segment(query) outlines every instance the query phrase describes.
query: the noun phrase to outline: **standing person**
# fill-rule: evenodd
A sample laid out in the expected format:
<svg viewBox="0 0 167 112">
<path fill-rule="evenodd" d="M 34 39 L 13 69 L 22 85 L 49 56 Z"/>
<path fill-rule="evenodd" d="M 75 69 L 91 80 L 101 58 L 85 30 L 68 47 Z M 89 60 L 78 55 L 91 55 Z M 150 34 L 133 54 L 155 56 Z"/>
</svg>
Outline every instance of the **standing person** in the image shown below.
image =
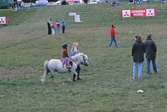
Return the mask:
<svg viewBox="0 0 167 112">
<path fill-rule="evenodd" d="M 16 3 L 14 6 L 14 12 L 18 11 L 18 7 Z"/>
<path fill-rule="evenodd" d="M 50 25 L 51 23 L 51 34 L 54 35 L 55 35 L 55 28 L 53 23 L 51 21 Z"/>
<path fill-rule="evenodd" d="M 71 60 L 68 54 L 68 44 L 67 43 L 63 43 L 62 46 L 63 50 L 62 48 L 61 60 L 63 64 L 63 68 L 65 64 L 67 68 L 70 68 L 71 67 L 70 62 Z"/>
<path fill-rule="evenodd" d="M 119 47 L 117 43 L 116 38 L 115 25 L 111 25 L 110 32 L 110 42 L 108 46 L 108 48 L 110 48 L 112 44 L 113 40 L 117 49 Z"/>
<path fill-rule="evenodd" d="M 66 33 L 65 32 L 66 23 L 63 18 L 62 23 L 62 33 Z"/>
<path fill-rule="evenodd" d="M 22 0 L 21 5 L 23 11 L 25 7 L 24 5 L 24 2 Z"/>
<path fill-rule="evenodd" d="M 17 0 L 17 8 L 19 11 L 21 4 L 22 0 Z"/>
<path fill-rule="evenodd" d="M 131 78 L 136 79 L 136 74 L 138 71 L 138 79 L 140 79 L 142 75 L 142 66 L 144 59 L 145 47 L 143 42 L 142 41 L 141 36 L 137 35 L 138 36 L 135 36 L 136 41 L 134 43 L 132 47 L 132 51 L 133 61 L 133 77 Z"/>
<path fill-rule="evenodd" d="M 76 42 L 74 42 L 71 49 L 70 56 L 70 57 L 74 56 L 79 53 L 78 46 L 80 45 Z M 78 74 L 78 78 L 77 76 L 78 79 L 76 80 L 81 80 L 80 76 L 79 78 L 80 70 L 81 69 L 79 65 L 78 64 L 76 71 Z M 76 77 L 74 73 L 73 77 L 73 81 L 75 81 L 75 77 Z"/>
<path fill-rule="evenodd" d="M 71 49 L 70 56 L 70 57 L 75 55 L 79 53 L 78 46 L 80 45 L 76 42 L 74 42 Z"/>
<path fill-rule="evenodd" d="M 59 21 L 56 21 L 56 34 L 60 34 L 60 25 Z"/>
<path fill-rule="evenodd" d="M 47 22 L 48 32 L 49 36 L 51 33 L 51 24 L 52 18 L 50 18 Z"/>
<path fill-rule="evenodd" d="M 146 73 L 149 74 L 150 74 L 150 61 L 152 61 L 152 63 L 153 69 L 155 73 L 159 73 L 158 72 L 156 64 L 156 57 L 157 47 L 155 43 L 152 39 L 152 34 L 148 34 L 146 41 L 144 42 L 145 46 L 146 56 Z"/>
</svg>

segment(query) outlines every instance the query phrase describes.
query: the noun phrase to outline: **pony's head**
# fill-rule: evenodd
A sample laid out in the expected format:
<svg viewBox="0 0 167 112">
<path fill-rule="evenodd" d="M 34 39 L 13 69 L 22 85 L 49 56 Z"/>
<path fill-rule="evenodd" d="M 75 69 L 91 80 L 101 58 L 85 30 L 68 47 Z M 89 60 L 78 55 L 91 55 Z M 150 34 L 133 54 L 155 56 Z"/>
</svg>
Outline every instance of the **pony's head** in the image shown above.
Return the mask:
<svg viewBox="0 0 167 112">
<path fill-rule="evenodd" d="M 78 53 L 78 54 L 81 58 L 82 62 L 81 60 L 81 64 L 86 65 L 84 66 L 88 66 L 89 65 L 88 60 L 88 56 L 82 53 Z"/>
</svg>

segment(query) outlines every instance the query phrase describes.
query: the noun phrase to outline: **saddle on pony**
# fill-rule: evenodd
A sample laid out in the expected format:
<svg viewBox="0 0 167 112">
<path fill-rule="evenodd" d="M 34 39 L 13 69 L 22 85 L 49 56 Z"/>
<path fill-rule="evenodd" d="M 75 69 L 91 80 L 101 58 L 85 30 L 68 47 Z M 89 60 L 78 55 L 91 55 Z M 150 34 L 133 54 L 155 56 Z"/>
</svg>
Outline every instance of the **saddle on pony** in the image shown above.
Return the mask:
<svg viewBox="0 0 167 112">
<path fill-rule="evenodd" d="M 70 58 L 66 57 L 67 58 L 61 58 L 61 62 L 62 62 L 64 68 L 64 64 L 67 68 L 71 68 L 73 64 Z"/>
</svg>

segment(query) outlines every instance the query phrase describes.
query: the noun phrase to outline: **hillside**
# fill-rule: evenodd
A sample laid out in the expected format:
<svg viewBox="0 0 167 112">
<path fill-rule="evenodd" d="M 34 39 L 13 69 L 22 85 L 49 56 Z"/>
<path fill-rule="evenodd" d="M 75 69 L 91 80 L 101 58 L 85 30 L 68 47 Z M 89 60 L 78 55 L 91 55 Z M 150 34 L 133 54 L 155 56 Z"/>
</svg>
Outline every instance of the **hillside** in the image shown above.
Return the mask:
<svg viewBox="0 0 167 112">
<path fill-rule="evenodd" d="M 9 25 L 0 25 L 0 103 L 1 101 L 0 111 L 5 112 L 88 112 L 166 112 L 167 108 L 167 95 L 166 58 L 167 54 L 166 50 L 167 44 L 167 31 L 166 33 L 167 25 L 167 4 L 163 4 L 159 2 L 150 2 L 152 3 L 134 4 L 121 3 L 119 7 L 110 7 L 109 4 L 91 5 L 81 5 L 50 7 L 35 7 L 29 8 L 24 11 L 13 12 L 9 10 L 0 10 L 0 16 L 8 16 L 9 21 Z M 70 52 L 73 41 L 79 43 L 79 51 L 85 53 L 89 58 L 89 66 L 85 66 L 81 65 L 81 71 L 80 76 L 81 80 L 74 82 L 67 82 L 68 73 L 62 74 L 56 73 L 55 77 L 59 83 L 55 84 L 48 74 L 45 84 L 41 84 L 40 80 L 43 74 L 43 65 L 45 61 L 54 58 L 60 58 L 62 48 L 61 46 L 65 41 L 70 45 L 68 51 Z M 157 66 L 160 72 L 158 74 L 154 74 L 151 65 L 151 73 L 149 76 L 145 72 L 146 65 L 144 60 L 143 64 L 142 79 L 132 80 L 132 68 L 133 62 L 131 54 L 131 50 L 135 35 L 141 35 L 144 42 L 146 37 L 150 32 L 153 36 L 153 39 L 156 43 L 158 48 L 157 55 Z M 122 18 L 120 16 L 120 10 L 137 9 L 139 8 L 156 8 L 156 17 Z M 46 21 L 51 17 L 55 23 L 56 19 L 60 21 L 64 18 L 67 23 L 65 34 L 55 35 L 48 35 Z M 115 48 L 114 42 L 111 48 L 107 48 L 110 39 L 109 30 L 111 24 L 115 24 L 116 28 L 116 38 L 120 48 Z M 78 23 L 74 22 L 74 18 L 69 16 L 69 12 L 75 12 L 81 16 L 81 22 Z M 144 93 L 137 93 L 137 89 L 142 89 Z"/>
</svg>

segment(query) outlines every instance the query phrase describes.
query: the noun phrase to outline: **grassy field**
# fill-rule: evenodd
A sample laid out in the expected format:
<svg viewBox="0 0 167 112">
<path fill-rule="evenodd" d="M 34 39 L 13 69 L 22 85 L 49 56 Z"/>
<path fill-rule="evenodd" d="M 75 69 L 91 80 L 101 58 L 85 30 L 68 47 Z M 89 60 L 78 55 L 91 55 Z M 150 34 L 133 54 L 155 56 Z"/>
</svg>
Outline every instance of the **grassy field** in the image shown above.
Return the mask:
<svg viewBox="0 0 167 112">
<path fill-rule="evenodd" d="M 0 111 L 3 112 L 80 112 L 166 112 L 167 108 L 167 83 L 166 68 L 167 50 L 166 52 L 167 44 L 167 31 L 167 4 L 155 3 L 147 3 L 131 5 L 122 2 L 119 7 L 109 7 L 109 4 L 93 5 L 77 5 L 69 6 L 47 7 L 29 8 L 24 11 L 12 12 L 9 10 L 0 10 L 0 16 L 8 16 L 9 20 L 9 25 L 0 25 L 0 106 Z M 59 58 L 61 53 L 61 47 L 62 43 L 67 42 L 71 45 L 76 41 L 79 43 L 79 50 L 89 56 L 89 67 L 81 66 L 81 81 L 73 82 L 67 82 L 68 75 L 55 73 L 55 77 L 59 83 L 55 84 L 50 77 L 50 73 L 48 76 L 45 84 L 41 84 L 40 80 L 43 74 L 43 64 L 46 59 Z M 136 34 L 141 35 L 144 42 L 148 33 L 152 33 L 158 48 L 157 59 L 157 66 L 160 72 L 158 74 L 154 74 L 151 66 L 152 73 L 149 77 L 145 72 L 145 61 L 143 64 L 143 74 L 141 80 L 132 80 L 132 63 L 131 48 L 134 41 L 133 39 Z M 135 18 L 121 18 L 119 12 L 124 9 L 134 9 L 137 8 L 157 8 L 157 16 L 153 17 Z M 46 22 L 48 18 L 52 18 L 54 22 L 57 20 L 65 19 L 67 23 L 66 32 L 65 34 L 55 35 L 47 35 L 47 27 Z M 114 43 L 110 49 L 107 48 L 109 41 L 109 29 L 112 23 L 116 25 L 117 39 L 120 48 L 116 49 Z M 75 23 L 73 18 L 68 15 L 69 12 L 77 12 L 81 17 L 81 23 Z M 145 93 L 137 93 L 137 89 L 142 89 Z"/>
</svg>

